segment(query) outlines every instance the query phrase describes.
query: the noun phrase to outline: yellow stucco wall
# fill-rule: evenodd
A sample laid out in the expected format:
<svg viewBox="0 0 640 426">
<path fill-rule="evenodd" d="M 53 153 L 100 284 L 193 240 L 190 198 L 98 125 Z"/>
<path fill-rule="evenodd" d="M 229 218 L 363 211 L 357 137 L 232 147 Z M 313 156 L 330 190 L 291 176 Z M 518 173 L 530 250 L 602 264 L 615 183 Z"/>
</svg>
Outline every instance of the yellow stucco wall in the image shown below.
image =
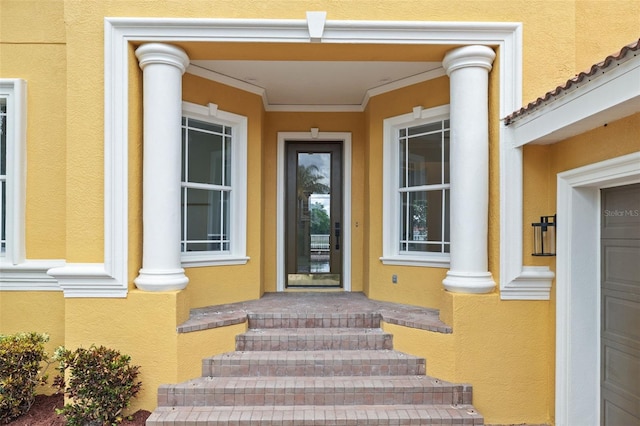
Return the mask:
<svg viewBox="0 0 640 426">
<path fill-rule="evenodd" d="M 139 378 L 143 384 L 143 389 L 132 402 L 132 409 L 155 407 L 158 385 L 165 383 L 173 383 L 179 381 L 179 348 L 176 324 L 185 320 L 188 313 L 188 306 L 184 292 L 172 292 L 154 293 L 132 290 L 126 299 L 66 299 L 64 316 L 65 332 L 65 346 L 70 349 L 81 347 L 86 348 L 93 344 L 97 346 L 103 345 L 120 351 L 131 356 L 131 363 L 142 367 Z"/>
<path fill-rule="evenodd" d="M 367 147 L 367 178 L 368 184 L 365 188 L 368 200 L 367 237 L 368 256 L 365 261 L 368 278 L 368 296 L 373 299 L 427 306 L 439 306 L 441 285 L 447 270 L 443 268 L 427 268 L 407 266 L 383 265 L 379 259 L 382 255 L 382 224 L 384 207 L 382 197 L 383 178 L 382 174 L 383 162 L 383 120 L 389 118 L 410 113 L 415 106 L 421 106 L 426 109 L 449 104 L 449 82 L 447 77 L 441 77 L 436 79 L 373 97 L 367 106 L 369 135 Z M 397 275 L 397 284 L 392 283 L 393 274 Z"/>
<path fill-rule="evenodd" d="M 33 88 L 37 80 L 28 74 L 29 69 L 47 70 L 47 77 L 57 73 L 61 82 L 46 87 L 58 96 L 37 97 L 48 104 L 45 108 L 49 113 L 46 117 L 36 114 L 36 105 L 29 103 L 31 123 L 38 117 L 38 123 L 50 121 L 47 126 L 37 126 L 48 135 L 58 127 L 56 141 L 64 140 L 65 147 L 45 154 L 56 153 L 58 179 L 64 180 L 64 184 L 40 177 L 42 172 L 30 170 L 29 183 L 52 195 L 30 197 L 29 202 L 34 206 L 27 214 L 37 215 L 47 198 L 65 199 L 66 203 L 48 203 L 48 211 L 62 210 L 51 227 L 52 215 L 45 219 L 31 217 L 28 235 L 34 242 L 27 245 L 30 257 L 56 258 L 63 257 L 70 261 L 101 262 L 103 245 L 102 230 L 102 149 L 100 144 L 87 144 L 86 140 L 102 140 L 102 106 L 103 16 L 152 16 L 278 18 L 303 18 L 305 10 L 327 10 L 330 19 L 404 19 L 504 21 L 519 21 L 524 23 L 524 100 L 533 99 L 554 85 L 634 39 L 639 6 L 637 1 L 616 1 L 614 6 L 598 1 L 564 1 L 546 5 L 553 8 L 554 14 L 540 14 L 540 5 L 524 1 L 459 2 L 433 1 L 428 6 L 410 2 L 392 5 L 378 1 L 342 2 L 340 6 L 322 1 L 298 2 L 271 2 L 269 8 L 256 7 L 255 3 L 248 1 L 213 6 L 199 2 L 163 3 L 150 5 L 146 2 L 84 2 L 3 0 L 0 37 L 3 43 L 1 67 L 2 75 L 7 77 L 13 67 L 17 76 L 28 77 Z M 41 43 L 48 49 L 47 54 L 27 53 L 29 49 L 37 50 L 33 43 Z M 591 29 L 595 21 L 599 28 L 616 27 L 616 31 L 595 34 Z M 29 155 L 34 161 L 43 156 L 31 143 Z M 49 232 L 37 232 L 37 223 L 47 224 Z M 38 66 L 32 67 L 20 61 L 31 61 Z M 66 114 L 65 106 L 70 110 L 83 113 Z M 43 236 L 57 243 L 47 245 Z M 53 250 L 63 251 L 64 256 L 56 255 Z M 37 131 L 29 128 L 30 138 Z M 66 187 L 74 189 L 67 196 Z M 60 53 L 51 55 L 56 48 Z M 13 49 L 21 49 L 18 55 Z"/>
<path fill-rule="evenodd" d="M 57 347 L 64 344 L 66 334 L 64 316 L 64 309 L 65 301 L 61 292 L 43 292 L 0 292 L 0 335 L 5 335 L 23 332 L 35 331 L 49 335 L 49 342 L 44 346 L 47 353 L 51 356 Z M 53 387 L 47 386 L 36 389 L 38 393 L 50 394 L 56 391 Z M 51 377 L 56 375 L 55 366 L 50 366 L 46 372 Z"/>
<path fill-rule="evenodd" d="M 247 322 L 239 324 L 225 327 L 210 329 L 203 331 L 178 334 L 178 369 L 176 382 L 188 380 L 202 375 L 202 360 L 215 354 L 230 352 L 235 350 L 235 336 L 245 332 L 247 329 Z"/>
<path fill-rule="evenodd" d="M 524 229 L 523 234 L 523 257 L 525 265 L 548 266 L 552 271 L 556 271 L 556 257 L 532 257 L 533 235 L 529 223 L 538 221 L 540 215 L 551 215 L 556 213 L 557 174 L 569 170 L 631 153 L 640 151 L 640 114 L 635 114 L 582 134 L 552 145 L 528 145 L 523 148 L 523 195 L 524 199 L 523 212 Z M 555 347 L 556 307 L 555 286 L 563 284 L 554 282 L 548 304 L 533 303 L 529 308 L 536 304 L 540 310 L 538 315 L 528 317 L 532 321 L 545 323 L 549 339 L 548 343 L 552 349 L 545 356 L 548 364 L 546 392 L 549 396 L 548 402 L 550 418 L 553 419 L 555 403 Z M 521 312 L 513 313 L 520 318 Z M 511 306 L 512 302 L 503 304 Z M 557 226 L 564 226 L 560 222 Z"/>
<path fill-rule="evenodd" d="M 554 145 L 550 146 L 550 172 L 554 175 L 561 172 L 589 164 L 624 155 L 640 150 L 640 113 L 624 118 L 593 130 L 584 134 L 573 137 Z"/>
<path fill-rule="evenodd" d="M 640 3 L 636 0 L 618 0 L 612 1 L 590 0 L 580 0 L 576 2 L 575 47 L 575 68 L 570 74 L 589 70 L 596 61 L 601 61 L 608 55 L 615 54 L 621 47 L 636 41 L 640 38 L 639 32 L 640 24 Z M 593 31 L 595 27 L 601 28 L 605 31 Z M 615 28 L 615 31 L 606 31 L 607 28 Z"/>
<path fill-rule="evenodd" d="M 27 81 L 28 119 L 27 123 L 28 151 L 27 156 L 29 163 L 27 178 L 28 195 L 26 209 L 26 257 L 32 259 L 61 259 L 66 257 L 66 185 L 67 151 L 66 128 L 67 107 L 66 92 L 66 50 L 62 0 L 50 3 L 46 14 L 39 13 L 38 2 L 27 2 L 20 4 L 2 1 L 0 17 L 0 78 L 20 78 Z M 24 22 L 30 22 L 35 26 L 32 31 Z"/>
<path fill-rule="evenodd" d="M 28 193 L 26 205 L 26 256 L 30 259 L 63 259 L 66 255 L 66 175 L 67 161 L 66 128 L 67 105 L 66 94 L 67 81 L 66 72 L 66 35 L 64 25 L 64 1 L 49 1 L 44 14 L 40 2 L 11 2 L 1 1 L 0 6 L 0 78 L 20 78 L 27 81 L 27 100 L 28 110 L 27 133 L 27 183 Z M 61 292 L 53 291 L 19 292 L 0 292 L 0 335 L 31 331 L 46 333 L 51 337 L 45 349 L 51 355 L 55 348 L 64 344 L 65 334 L 64 309 L 65 301 Z M 52 393 L 52 389 L 42 387 L 41 392 Z M 56 373 L 51 369 L 47 372 L 52 376 Z"/>
<path fill-rule="evenodd" d="M 497 294 L 479 295 L 454 294 L 441 290 L 443 305 L 452 315 L 453 334 L 444 334 L 386 324 L 382 328 L 394 334 L 394 349 L 421 356 L 427 359 L 427 374 L 452 382 L 473 384 L 473 404 L 485 417 L 485 422 L 497 424 L 549 424 L 552 417 L 553 389 L 548 380 L 553 373 L 553 352 L 544 349 L 553 346 L 555 336 L 549 331 L 549 303 L 545 301 L 519 301 L 501 302 Z"/>
<path fill-rule="evenodd" d="M 183 79 L 183 100 L 200 105 L 217 104 L 220 110 L 245 116 L 248 120 L 247 139 L 247 192 L 247 255 L 250 259 L 246 265 L 222 267 L 209 267 L 187 268 L 186 273 L 190 280 L 188 291 L 193 307 L 197 307 L 259 298 L 262 294 L 262 239 L 255 237 L 263 234 L 263 218 L 264 212 L 262 195 L 263 139 L 262 141 L 263 113 L 262 101 L 259 96 L 191 75 L 185 75 Z"/>
<path fill-rule="evenodd" d="M 0 292 L 0 333 L 35 330 L 51 334 L 50 349 L 62 343 L 71 348 L 94 343 L 111 346 L 131 355 L 133 362 L 142 366 L 143 391 L 132 407 L 154 408 L 156 385 L 188 378 L 201 367 L 193 365 L 205 353 L 229 350 L 242 325 L 202 333 L 176 334 L 175 326 L 186 319 L 190 307 L 255 298 L 265 291 L 275 291 L 275 152 L 277 131 L 308 131 L 312 126 L 324 131 L 351 131 L 353 136 L 353 201 L 353 221 L 362 225 L 353 231 L 352 289 L 363 290 L 373 298 L 442 308 L 442 318 L 454 327 L 454 335 L 441 335 L 384 325 L 396 334 L 396 348 L 427 357 L 429 374 L 474 384 L 476 405 L 491 423 L 549 423 L 553 421 L 554 382 L 555 294 L 549 302 L 503 302 L 496 293 L 483 296 L 454 295 L 443 292 L 440 283 L 447 270 L 381 266 L 381 209 L 382 119 L 409 112 L 414 105 L 433 106 L 448 103 L 448 78 L 372 98 L 364 113 L 264 113 L 259 97 L 185 75 L 185 99 L 201 104 L 215 102 L 222 109 L 249 117 L 249 205 L 248 234 L 257 233 L 261 238 L 248 240 L 247 251 L 252 260 L 245 266 L 188 269 L 191 284 L 184 292 L 156 294 L 135 291 L 132 281 L 141 265 L 141 185 L 142 143 L 141 78 L 131 46 L 130 52 L 129 203 L 129 265 L 130 293 L 126 299 L 63 299 L 61 292 Z M 0 78 L 17 77 L 28 80 L 27 257 L 31 259 L 65 259 L 69 262 L 103 262 L 104 117 L 104 16 L 118 16 L 304 19 L 306 10 L 327 10 L 329 19 L 472 21 L 523 22 L 523 101 L 532 100 L 638 37 L 640 4 L 637 0 L 532 2 L 527 0 L 450 1 L 446 0 L 393 2 L 379 0 L 337 1 L 287 1 L 183 2 L 38 0 L 0 0 Z M 555 173 L 638 150 L 638 114 L 552 146 L 527 146 L 524 150 L 524 223 L 532 222 L 539 214 L 555 212 Z M 218 54 L 227 59 L 250 57 L 262 59 L 363 59 L 373 54 L 384 60 L 439 60 L 446 48 L 423 49 L 412 46 L 390 48 L 306 45 L 284 50 L 279 46 L 220 45 Z M 490 76 L 491 105 L 489 267 L 497 281 L 499 264 L 498 96 L 497 69 Z M 524 229 L 524 263 L 554 266 L 554 259 L 534 259 L 529 256 L 531 233 Z M 195 60 L 212 46 L 182 44 Z M 397 286 L 390 283 L 394 272 L 400 278 Z"/>
<path fill-rule="evenodd" d="M 523 188 L 524 204 L 523 215 L 524 223 L 528 224 L 539 220 L 539 215 L 553 215 L 556 211 L 556 194 L 557 174 L 561 172 L 635 152 L 640 150 L 640 114 L 635 114 L 582 134 L 552 145 L 526 145 L 523 149 L 523 173 L 524 183 Z M 533 234 L 529 226 L 525 226 L 523 237 L 523 253 L 525 264 L 549 266 L 555 271 L 555 257 L 547 258 L 531 256 L 533 244 Z"/>
</svg>

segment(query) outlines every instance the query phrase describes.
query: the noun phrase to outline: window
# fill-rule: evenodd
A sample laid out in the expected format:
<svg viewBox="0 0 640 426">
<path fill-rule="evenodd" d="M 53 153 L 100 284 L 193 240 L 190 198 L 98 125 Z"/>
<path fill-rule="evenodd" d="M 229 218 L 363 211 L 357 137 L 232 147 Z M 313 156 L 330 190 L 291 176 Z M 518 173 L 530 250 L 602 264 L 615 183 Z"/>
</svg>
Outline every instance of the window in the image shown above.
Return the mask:
<svg viewBox="0 0 640 426">
<path fill-rule="evenodd" d="M 6 253 L 6 243 L 7 239 L 6 232 L 6 222 L 7 204 L 6 200 L 7 184 L 7 127 L 6 123 L 7 119 L 7 99 L 3 97 L 0 97 L 0 200 L 1 204 L 0 217 L 0 253 Z"/>
<path fill-rule="evenodd" d="M 246 247 L 246 118 L 216 110 L 215 106 L 208 108 L 184 103 L 182 123 L 182 178 L 181 201 L 181 243 L 182 261 L 184 266 L 200 266 L 245 263 L 247 260 L 245 251 Z"/>
<path fill-rule="evenodd" d="M 383 202 L 385 207 L 383 211 L 383 263 L 390 264 L 448 267 L 450 243 L 449 235 L 450 227 L 449 216 L 450 210 L 449 149 L 449 106 L 444 106 L 425 110 L 418 108 L 415 113 L 404 115 L 384 120 L 384 159 L 383 169 L 384 187 Z"/>
<path fill-rule="evenodd" d="M 16 265 L 25 261 L 24 235 L 25 187 L 26 131 L 26 81 L 17 79 L 0 79 L 0 228 L 0 259 L 3 263 Z"/>
</svg>

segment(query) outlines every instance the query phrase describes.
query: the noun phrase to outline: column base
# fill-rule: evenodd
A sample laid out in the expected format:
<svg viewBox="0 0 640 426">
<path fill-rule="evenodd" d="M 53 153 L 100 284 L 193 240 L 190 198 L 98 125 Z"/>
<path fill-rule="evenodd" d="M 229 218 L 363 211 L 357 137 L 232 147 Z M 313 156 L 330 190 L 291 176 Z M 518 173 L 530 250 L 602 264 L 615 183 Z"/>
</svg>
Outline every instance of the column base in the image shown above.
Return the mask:
<svg viewBox="0 0 640 426">
<path fill-rule="evenodd" d="M 140 269 L 138 277 L 133 280 L 137 288 L 144 291 L 152 291 L 156 292 L 163 291 L 168 291 L 181 290 L 187 287 L 189 280 L 184 273 L 184 269 L 180 268 L 178 269 L 154 270 Z"/>
<path fill-rule="evenodd" d="M 448 291 L 458 293 L 480 294 L 492 292 L 496 285 L 490 272 L 460 272 L 448 271 L 446 277 L 443 281 L 444 288 Z"/>
</svg>

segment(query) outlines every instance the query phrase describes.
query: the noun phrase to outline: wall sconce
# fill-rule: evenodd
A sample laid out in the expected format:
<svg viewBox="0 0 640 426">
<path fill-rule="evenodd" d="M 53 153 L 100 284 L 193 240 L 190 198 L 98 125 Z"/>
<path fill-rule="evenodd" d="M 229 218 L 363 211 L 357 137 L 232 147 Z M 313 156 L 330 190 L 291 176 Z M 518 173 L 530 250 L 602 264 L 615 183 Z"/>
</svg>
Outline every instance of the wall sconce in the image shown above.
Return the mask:
<svg viewBox="0 0 640 426">
<path fill-rule="evenodd" d="M 556 256 L 556 215 L 552 216 L 541 216 L 539 223 L 532 223 L 533 231 L 533 256 Z"/>
</svg>

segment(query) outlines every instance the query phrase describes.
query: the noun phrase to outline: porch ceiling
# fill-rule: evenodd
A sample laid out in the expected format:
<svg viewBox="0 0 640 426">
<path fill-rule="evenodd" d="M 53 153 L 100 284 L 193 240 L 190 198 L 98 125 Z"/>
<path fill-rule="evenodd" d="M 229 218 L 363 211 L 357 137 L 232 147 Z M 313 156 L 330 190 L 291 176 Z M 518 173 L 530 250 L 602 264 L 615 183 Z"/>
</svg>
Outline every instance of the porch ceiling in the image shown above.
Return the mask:
<svg viewBox="0 0 640 426">
<path fill-rule="evenodd" d="M 381 61 L 295 61 L 285 60 L 281 61 L 233 60 L 193 60 L 191 66 L 210 71 L 212 78 L 223 77 L 227 83 L 235 81 L 241 84 L 248 84 L 263 91 L 266 106 L 333 106 L 337 107 L 360 106 L 366 102 L 368 92 L 373 89 L 384 90 L 384 86 L 394 87 L 429 79 L 427 73 L 441 67 L 441 62 Z"/>
</svg>

